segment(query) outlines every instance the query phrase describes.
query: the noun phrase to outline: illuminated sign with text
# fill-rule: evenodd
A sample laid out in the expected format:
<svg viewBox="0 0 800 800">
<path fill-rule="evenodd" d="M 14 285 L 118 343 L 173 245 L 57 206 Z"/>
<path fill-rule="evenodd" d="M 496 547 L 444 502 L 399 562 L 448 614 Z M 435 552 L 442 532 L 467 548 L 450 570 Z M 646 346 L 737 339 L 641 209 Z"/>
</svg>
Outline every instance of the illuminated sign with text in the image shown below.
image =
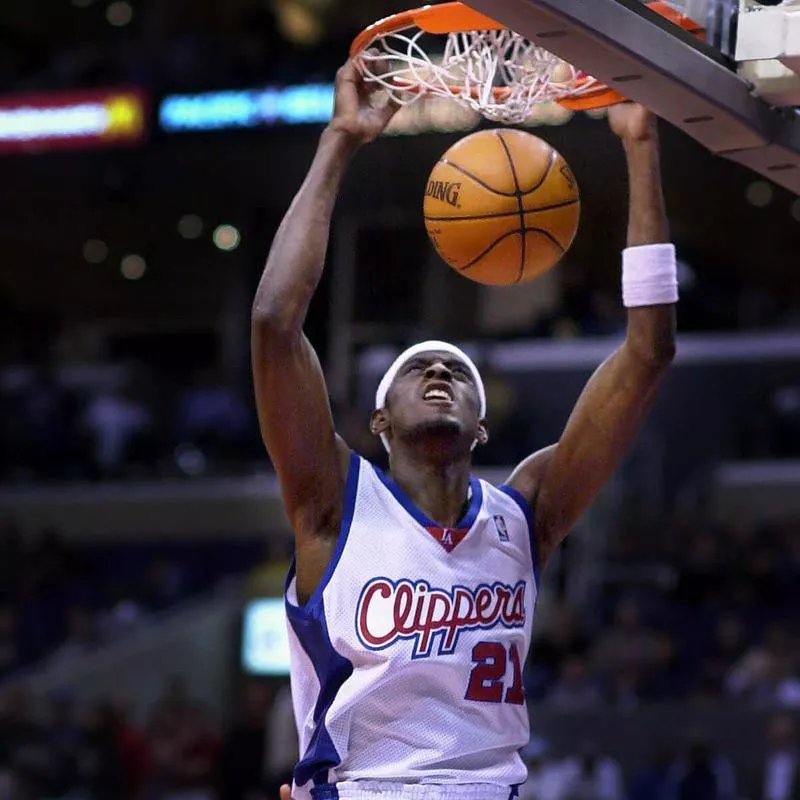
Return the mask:
<svg viewBox="0 0 800 800">
<path fill-rule="evenodd" d="M 92 90 L 45 94 L 19 95 L 0 97 L 0 152 L 37 151 L 68 148 L 102 147 L 137 144 L 143 141 L 146 131 L 146 98 L 139 89 L 114 89 L 110 90 Z"/>
<path fill-rule="evenodd" d="M 329 121 L 333 107 L 334 89 L 333 84 L 310 84 L 279 88 L 222 91 L 190 95 L 172 95 L 165 98 L 159 110 L 159 119 L 162 129 L 168 132 L 222 130 L 240 128 L 253 128 L 277 125 L 320 124 Z"/>
</svg>

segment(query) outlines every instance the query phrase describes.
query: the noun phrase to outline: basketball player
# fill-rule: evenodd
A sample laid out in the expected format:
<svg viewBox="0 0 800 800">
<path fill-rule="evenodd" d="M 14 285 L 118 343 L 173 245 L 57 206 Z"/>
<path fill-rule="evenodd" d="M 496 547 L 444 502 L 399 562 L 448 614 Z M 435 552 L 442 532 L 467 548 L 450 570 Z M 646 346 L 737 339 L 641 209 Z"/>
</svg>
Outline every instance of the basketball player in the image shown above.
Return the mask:
<svg viewBox="0 0 800 800">
<path fill-rule="evenodd" d="M 660 179 L 656 122 L 644 108 L 629 103 L 611 109 L 610 122 L 626 151 L 630 186 L 628 245 L 623 258 L 623 299 L 629 309 L 626 339 L 588 382 L 559 443 L 526 458 L 500 488 L 471 477 L 471 452 L 490 437 L 482 376 L 464 353 L 445 342 L 422 343 L 398 357 L 380 384 L 370 425 L 389 451 L 388 475 L 362 459 L 335 433 L 320 361 L 302 332 L 307 310 L 322 273 L 334 201 L 347 168 L 360 146 L 377 138 L 395 112 L 392 107 L 375 108 L 353 62 L 338 71 L 334 116 L 322 136 L 314 161 L 276 236 L 254 302 L 252 314 L 253 373 L 262 435 L 279 477 L 284 503 L 296 537 L 296 562 L 288 577 L 286 599 L 292 654 L 292 686 L 301 747 L 292 793 L 296 799 L 368 798 L 430 800 L 508 800 L 527 776 L 517 750 L 530 738 L 521 671 L 528 649 L 540 570 L 625 455 L 647 413 L 674 352 L 677 287 L 674 248 L 669 243 Z"/>
</svg>

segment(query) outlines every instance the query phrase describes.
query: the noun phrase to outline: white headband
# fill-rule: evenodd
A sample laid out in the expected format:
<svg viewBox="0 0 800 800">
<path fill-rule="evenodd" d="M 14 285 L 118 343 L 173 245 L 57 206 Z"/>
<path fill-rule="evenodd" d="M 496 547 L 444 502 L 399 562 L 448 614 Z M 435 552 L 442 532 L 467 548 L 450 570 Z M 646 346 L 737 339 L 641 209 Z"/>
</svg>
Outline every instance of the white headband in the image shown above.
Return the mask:
<svg viewBox="0 0 800 800">
<path fill-rule="evenodd" d="M 376 392 L 375 405 L 376 410 L 384 408 L 389 390 L 402 366 L 412 358 L 417 355 L 424 352 L 444 352 L 452 354 L 465 364 L 471 373 L 477 389 L 480 404 L 479 413 L 481 419 L 486 417 L 486 397 L 484 383 L 476 366 L 466 353 L 456 346 L 446 342 L 433 340 L 420 343 L 409 348 L 399 355 L 389 368 L 383 377 Z M 381 434 L 381 439 L 387 452 L 391 451 L 387 434 Z"/>
</svg>

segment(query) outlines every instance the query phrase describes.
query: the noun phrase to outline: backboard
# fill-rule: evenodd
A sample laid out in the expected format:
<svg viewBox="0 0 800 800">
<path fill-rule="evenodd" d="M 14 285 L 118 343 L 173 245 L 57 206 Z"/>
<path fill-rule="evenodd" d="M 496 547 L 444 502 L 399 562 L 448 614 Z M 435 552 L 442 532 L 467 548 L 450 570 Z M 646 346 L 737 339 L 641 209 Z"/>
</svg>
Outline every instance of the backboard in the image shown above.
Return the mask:
<svg viewBox="0 0 800 800">
<path fill-rule="evenodd" d="M 526 36 L 630 98 L 644 104 L 719 155 L 738 162 L 800 195 L 800 119 L 796 107 L 800 102 L 800 78 L 794 69 L 800 70 L 800 0 L 763 0 L 668 0 L 707 28 L 702 41 L 651 11 L 639 0 L 467 0 L 467 4 Z"/>
</svg>

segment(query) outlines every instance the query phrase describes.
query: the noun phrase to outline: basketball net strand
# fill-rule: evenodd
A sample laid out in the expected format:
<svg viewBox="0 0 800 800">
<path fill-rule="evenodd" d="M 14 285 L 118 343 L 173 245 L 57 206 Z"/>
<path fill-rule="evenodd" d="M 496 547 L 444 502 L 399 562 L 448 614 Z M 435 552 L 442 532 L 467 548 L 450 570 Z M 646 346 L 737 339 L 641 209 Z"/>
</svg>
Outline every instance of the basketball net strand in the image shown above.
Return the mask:
<svg viewBox="0 0 800 800">
<path fill-rule="evenodd" d="M 551 53 L 511 30 L 492 30 L 448 33 L 441 57 L 435 61 L 419 40 L 427 33 L 413 27 L 408 29 L 380 34 L 358 58 L 365 80 L 380 84 L 398 104 L 409 105 L 424 96 L 436 95 L 453 99 L 495 121 L 507 124 L 521 124 L 529 118 L 534 105 L 594 91 L 600 85 L 597 81 Z"/>
</svg>

